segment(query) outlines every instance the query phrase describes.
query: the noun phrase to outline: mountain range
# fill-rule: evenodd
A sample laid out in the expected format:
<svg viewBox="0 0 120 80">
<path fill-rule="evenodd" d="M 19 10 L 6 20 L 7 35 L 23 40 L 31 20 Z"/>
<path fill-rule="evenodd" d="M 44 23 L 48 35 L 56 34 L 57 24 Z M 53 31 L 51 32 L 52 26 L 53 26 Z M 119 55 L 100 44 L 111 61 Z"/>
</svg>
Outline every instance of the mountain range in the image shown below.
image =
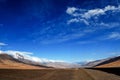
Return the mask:
<svg viewBox="0 0 120 80">
<path fill-rule="evenodd" d="M 53 68 L 94 68 L 92 67 L 96 68 L 95 67 L 99 68 L 104 67 L 102 68 L 109 67 L 120 67 L 120 56 L 112 57 L 104 59 L 92 61 L 90 62 L 83 62 L 75 63 L 59 62 L 46 62 L 40 63 L 42 62 L 36 62 L 31 60 L 25 59 L 23 55 L 17 54 L 15 59 L 13 56 L 12 56 L 8 54 L 2 53 L 0 55 L 0 68 L 4 68 L 15 69 L 38 69 Z"/>
</svg>

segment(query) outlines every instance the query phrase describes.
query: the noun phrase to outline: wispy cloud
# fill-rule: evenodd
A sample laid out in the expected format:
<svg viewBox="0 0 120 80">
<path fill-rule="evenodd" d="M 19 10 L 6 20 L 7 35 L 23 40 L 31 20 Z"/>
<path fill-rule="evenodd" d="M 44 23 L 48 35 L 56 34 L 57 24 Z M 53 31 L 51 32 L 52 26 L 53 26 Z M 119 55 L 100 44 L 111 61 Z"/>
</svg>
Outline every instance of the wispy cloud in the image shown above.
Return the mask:
<svg viewBox="0 0 120 80">
<path fill-rule="evenodd" d="M 38 28 L 36 32 L 35 30 L 34 34 L 33 32 L 31 36 L 33 38 L 33 42 L 36 42 L 42 44 L 49 44 L 60 43 L 69 41 L 74 40 L 81 38 L 87 34 L 92 32 L 93 30 L 92 31 L 87 29 L 83 30 L 81 30 L 81 27 L 76 27 L 78 28 L 72 27 L 72 28 L 66 24 L 67 23 L 60 21 L 62 22 L 56 21 L 59 23 L 56 23 L 53 21 L 50 22 L 43 25 L 47 25 L 43 27 L 45 28 L 39 29 Z M 82 22 L 82 19 L 81 20 Z M 72 20 L 71 21 L 72 23 Z M 87 25 L 87 22 L 86 23 Z"/>
<path fill-rule="evenodd" d="M 120 56 L 120 52 L 111 52 L 110 54 L 113 56 Z"/>
<path fill-rule="evenodd" d="M 77 39 L 84 36 L 86 33 L 71 33 L 73 34 L 68 34 L 60 36 L 55 37 L 57 38 L 45 40 L 41 41 L 42 44 L 46 44 L 59 43 L 68 41 L 72 40 Z"/>
<path fill-rule="evenodd" d="M 0 42 L 0 46 L 6 46 L 8 44 Z"/>
<path fill-rule="evenodd" d="M 96 43 L 96 41 L 90 40 L 88 41 L 80 41 L 76 43 L 78 44 L 87 44 Z"/>
<path fill-rule="evenodd" d="M 99 31 L 101 30 L 101 31 L 106 29 L 107 30 L 113 29 L 114 28 L 118 28 L 120 25 L 119 20 L 117 19 L 114 20 L 113 18 L 111 20 L 111 15 L 114 14 L 113 17 L 116 17 L 115 15 L 119 13 L 120 11 L 120 6 L 113 6 L 109 5 L 102 8 L 98 8 L 87 10 L 89 9 L 82 9 L 74 7 L 68 7 L 66 11 L 66 12 L 70 17 L 67 16 L 67 18 L 62 16 L 58 19 L 51 21 L 46 22 L 40 25 L 41 27 L 36 29 L 36 31 L 32 32 L 32 34 L 31 36 L 33 40 L 33 42 L 36 42 L 42 44 L 49 44 L 60 43 L 75 40 L 83 38 L 86 36 L 90 36 L 95 34 Z M 105 22 L 104 19 L 101 19 L 104 14 Z M 108 19 L 110 19 L 109 21 L 105 21 Z M 67 25 L 66 23 L 67 20 Z M 71 24 L 74 23 L 73 25 Z M 97 36 L 92 36 L 95 37 Z M 110 11 L 110 15 L 109 13 Z M 98 35 L 97 37 L 99 37 Z"/>
<path fill-rule="evenodd" d="M 87 20 L 78 18 L 74 18 L 69 20 L 68 20 L 67 24 L 75 23 L 79 23 L 77 22 L 81 23 L 81 22 L 87 25 L 89 25 L 89 22 Z"/>
<path fill-rule="evenodd" d="M 68 26 L 69 25 L 73 23 L 82 24 L 84 24 L 88 27 L 90 28 L 88 30 L 92 30 L 92 32 L 91 33 L 96 31 L 97 34 L 97 31 L 109 30 L 113 29 L 114 32 L 111 33 L 106 35 L 106 34 L 103 33 L 103 35 L 97 36 L 96 37 L 94 40 L 97 41 L 99 41 L 111 39 L 117 40 L 120 39 L 119 26 L 120 26 L 119 19 L 115 17 L 120 17 L 120 16 L 117 15 L 120 13 L 120 5 L 116 6 L 108 5 L 108 6 L 103 7 L 105 8 L 97 8 L 91 9 L 87 10 L 89 9 L 84 9 L 73 7 L 68 7 L 66 11 L 67 14 L 70 15 L 71 20 L 70 18 L 67 22 Z M 86 44 L 94 42 L 95 41 L 88 41 L 87 40 L 78 42 L 80 44 Z M 106 20 L 102 19 L 101 18 L 103 17 L 103 15 Z M 88 29 L 86 28 L 83 30 L 87 30 Z M 88 35 L 90 35 L 89 33 Z"/>
<path fill-rule="evenodd" d="M 80 20 L 76 18 L 72 19 L 71 19 L 66 23 L 69 24 L 74 22 L 75 23 L 76 21 L 76 23 L 81 21 Z"/>
<path fill-rule="evenodd" d="M 109 6 L 104 7 L 106 8 L 101 9 L 97 8 L 99 9 L 93 9 L 89 10 L 83 14 L 81 14 L 82 17 L 86 19 L 90 19 L 90 18 L 99 16 L 107 14 L 105 13 L 109 11 L 115 12 L 113 11 L 120 11 L 120 6 L 117 7 L 108 5 Z"/>
<path fill-rule="evenodd" d="M 104 8 L 98 8 L 89 10 L 85 9 L 81 9 L 73 7 L 68 7 L 68 10 L 67 8 L 66 13 L 72 16 L 73 16 L 73 18 L 69 20 L 68 21 L 69 24 L 75 22 L 82 22 L 86 24 L 86 25 L 90 25 L 88 24 L 90 23 L 94 25 L 94 23 L 91 23 L 90 20 L 91 18 L 98 19 L 98 17 L 102 16 L 103 15 L 107 15 L 107 12 L 111 11 L 112 13 L 119 12 L 120 12 L 120 4 L 118 7 L 109 5 Z"/>
<path fill-rule="evenodd" d="M 112 33 L 108 35 L 106 39 L 113 39 L 117 40 L 120 39 L 120 33 L 118 32 L 112 32 Z"/>
<path fill-rule="evenodd" d="M 120 25 L 120 23 L 116 22 L 112 22 L 108 23 L 100 22 L 102 23 L 96 24 L 96 25 L 106 28 L 111 29 L 109 28 L 119 27 Z"/>
<path fill-rule="evenodd" d="M 115 12 L 113 11 L 120 11 L 120 6 L 117 7 L 109 5 L 107 6 L 106 7 L 101 9 L 99 8 L 89 10 L 81 9 L 73 7 L 68 7 L 68 10 L 67 8 L 66 13 L 70 15 L 78 17 L 77 16 L 87 19 L 91 19 L 90 18 L 102 15 L 103 15 L 107 14 L 105 13 L 109 11 Z"/>
</svg>

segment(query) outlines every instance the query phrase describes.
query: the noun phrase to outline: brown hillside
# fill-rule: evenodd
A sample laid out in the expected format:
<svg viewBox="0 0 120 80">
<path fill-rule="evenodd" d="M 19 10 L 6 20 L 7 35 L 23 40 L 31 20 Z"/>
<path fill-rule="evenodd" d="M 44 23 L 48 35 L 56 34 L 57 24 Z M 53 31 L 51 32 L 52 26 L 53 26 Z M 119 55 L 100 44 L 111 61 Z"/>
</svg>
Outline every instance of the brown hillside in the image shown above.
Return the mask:
<svg viewBox="0 0 120 80">
<path fill-rule="evenodd" d="M 110 63 L 106 64 L 104 64 L 96 67 L 120 67 L 120 60 L 116 61 Z"/>
<path fill-rule="evenodd" d="M 98 67 L 120 67 L 120 56 L 115 58 L 114 58 L 103 63 L 97 66 Z"/>
<path fill-rule="evenodd" d="M 5 54 L 0 54 L 0 68 L 5 69 L 44 69 L 45 67 L 36 66 L 27 64 L 21 62 L 16 59 L 15 60 L 12 56 Z"/>
</svg>

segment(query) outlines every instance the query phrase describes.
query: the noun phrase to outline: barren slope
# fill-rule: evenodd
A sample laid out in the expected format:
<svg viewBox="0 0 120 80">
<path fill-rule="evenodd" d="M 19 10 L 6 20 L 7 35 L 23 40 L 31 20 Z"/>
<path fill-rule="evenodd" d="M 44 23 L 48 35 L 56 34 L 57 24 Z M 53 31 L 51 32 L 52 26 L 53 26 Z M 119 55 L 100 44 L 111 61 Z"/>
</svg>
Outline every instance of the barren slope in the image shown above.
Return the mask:
<svg viewBox="0 0 120 80">
<path fill-rule="evenodd" d="M 106 66 L 106 68 L 111 67 L 120 67 L 120 57 L 116 57 L 116 58 L 111 59 L 102 63 L 97 66 L 97 67 L 101 67 L 105 68 Z"/>
<path fill-rule="evenodd" d="M 117 61 L 116 61 L 106 64 L 98 66 L 96 67 L 120 67 L 120 60 L 119 60 Z"/>
</svg>

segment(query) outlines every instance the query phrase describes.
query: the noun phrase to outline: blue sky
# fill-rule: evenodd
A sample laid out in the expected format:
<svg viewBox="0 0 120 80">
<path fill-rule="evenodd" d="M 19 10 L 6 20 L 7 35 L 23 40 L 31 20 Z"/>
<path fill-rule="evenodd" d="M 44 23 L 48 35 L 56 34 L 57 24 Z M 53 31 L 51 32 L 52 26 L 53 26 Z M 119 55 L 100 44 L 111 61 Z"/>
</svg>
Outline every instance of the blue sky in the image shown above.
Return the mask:
<svg viewBox="0 0 120 80">
<path fill-rule="evenodd" d="M 71 62 L 76 62 L 90 60 L 94 60 L 107 57 L 120 55 L 120 1 L 118 0 L 0 0 L 0 47 L 5 51 L 9 50 L 16 51 L 20 51 L 31 52 L 33 56 L 37 56 L 37 57 L 55 60 L 61 60 Z"/>
</svg>

